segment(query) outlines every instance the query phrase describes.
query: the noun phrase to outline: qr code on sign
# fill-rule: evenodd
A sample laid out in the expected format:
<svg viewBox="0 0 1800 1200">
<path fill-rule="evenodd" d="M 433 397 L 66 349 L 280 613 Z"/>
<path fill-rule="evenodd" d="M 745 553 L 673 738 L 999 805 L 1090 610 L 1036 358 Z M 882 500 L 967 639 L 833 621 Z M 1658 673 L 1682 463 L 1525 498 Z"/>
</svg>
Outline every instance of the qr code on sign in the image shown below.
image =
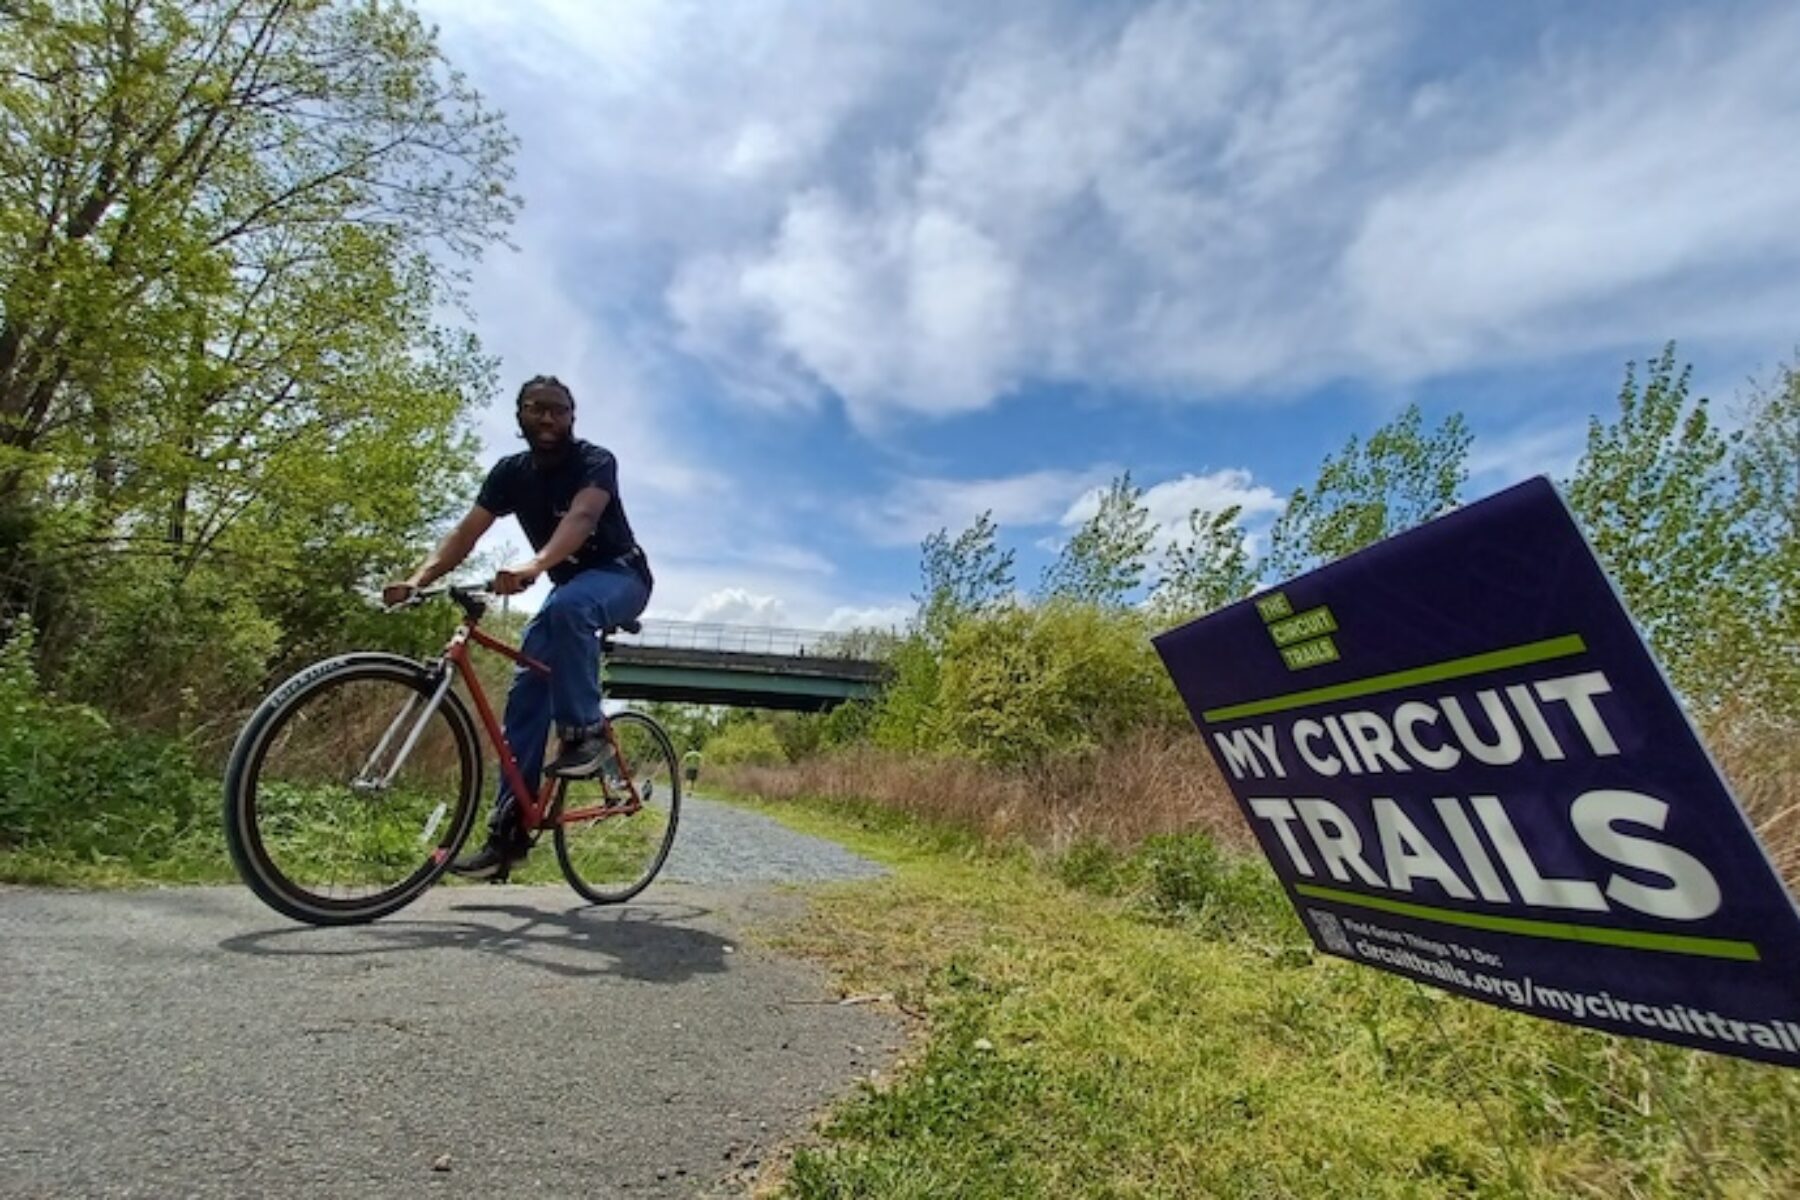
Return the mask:
<svg viewBox="0 0 1800 1200">
<path fill-rule="evenodd" d="M 1329 951 L 1350 957 L 1353 953 L 1351 944 L 1335 914 L 1315 909 L 1308 909 L 1307 913 L 1316 931 Z"/>
</svg>

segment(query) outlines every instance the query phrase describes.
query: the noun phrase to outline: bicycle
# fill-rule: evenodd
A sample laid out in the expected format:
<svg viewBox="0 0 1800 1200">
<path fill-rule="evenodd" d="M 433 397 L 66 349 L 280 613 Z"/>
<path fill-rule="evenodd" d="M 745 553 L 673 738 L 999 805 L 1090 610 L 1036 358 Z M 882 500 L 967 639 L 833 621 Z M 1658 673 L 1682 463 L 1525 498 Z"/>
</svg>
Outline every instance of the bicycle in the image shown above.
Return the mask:
<svg viewBox="0 0 1800 1200">
<path fill-rule="evenodd" d="M 357 652 L 330 658 L 303 669 L 273 690 L 240 731 L 224 775 L 224 826 L 233 864 L 250 889 L 278 913 L 314 925 L 355 925 L 389 915 L 416 899 L 445 873 L 470 833 L 482 794 L 482 760 L 475 721 L 452 683 L 461 678 L 518 804 L 521 824 L 533 844 L 549 829 L 562 873 L 577 893 L 593 904 L 623 903 L 646 888 L 666 862 L 679 820 L 681 796 L 677 758 L 667 733 L 646 714 L 625 710 L 606 723 L 618 770 L 585 780 L 546 778 L 536 797 L 525 787 L 518 763 L 471 664 L 471 644 L 499 653 L 524 669 L 548 675 L 550 668 L 479 628 L 491 596 L 477 589 L 446 585 L 418 591 L 406 606 L 447 594 L 464 613 L 440 658 L 428 662 L 382 652 Z M 603 630 L 603 648 L 616 632 L 638 633 L 636 621 Z"/>
</svg>

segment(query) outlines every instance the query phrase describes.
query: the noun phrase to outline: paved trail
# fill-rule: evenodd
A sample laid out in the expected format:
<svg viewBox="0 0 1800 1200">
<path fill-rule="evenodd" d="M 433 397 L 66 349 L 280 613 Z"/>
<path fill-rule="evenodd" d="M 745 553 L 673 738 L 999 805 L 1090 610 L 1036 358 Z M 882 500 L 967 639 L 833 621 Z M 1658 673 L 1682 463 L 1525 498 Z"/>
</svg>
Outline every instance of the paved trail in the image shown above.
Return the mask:
<svg viewBox="0 0 1800 1200">
<path fill-rule="evenodd" d="M 818 969 L 740 944 L 742 929 L 789 913 L 797 901 L 774 890 L 774 881 L 867 874 L 877 869 L 836 846 L 790 833 L 755 815 L 702 803 L 690 807 L 668 877 L 630 906 L 587 908 L 565 887 L 440 887 L 397 916 L 371 926 L 326 931 L 295 925 L 271 913 L 240 887 L 91 894 L 0 889 L 0 1196 L 682 1196 L 730 1194 L 773 1144 L 806 1130 L 812 1115 L 891 1058 L 900 1034 L 889 1018 L 865 1006 L 839 1006 Z"/>
</svg>

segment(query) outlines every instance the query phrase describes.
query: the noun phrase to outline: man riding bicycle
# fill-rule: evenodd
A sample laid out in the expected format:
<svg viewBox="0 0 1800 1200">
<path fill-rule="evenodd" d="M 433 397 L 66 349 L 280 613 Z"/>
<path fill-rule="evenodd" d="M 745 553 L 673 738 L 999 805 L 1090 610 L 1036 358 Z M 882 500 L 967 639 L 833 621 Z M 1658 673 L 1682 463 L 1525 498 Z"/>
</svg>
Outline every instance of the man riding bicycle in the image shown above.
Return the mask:
<svg viewBox="0 0 1800 1200">
<path fill-rule="evenodd" d="M 524 631 L 522 653 L 550 667 L 549 679 L 521 666 L 515 673 L 505 711 L 505 737 L 516 753 L 525 786 L 536 791 L 542 773 L 569 778 L 592 778 L 611 766 L 611 750 L 601 709 L 599 632 L 635 619 L 646 606 L 654 583 L 645 555 L 634 537 L 618 491 L 616 458 L 608 450 L 573 436 L 575 402 L 569 389 L 554 376 L 537 376 L 520 388 L 516 417 L 530 450 L 501 459 L 489 474 L 473 506 L 425 562 L 406 579 L 388 584 L 381 593 L 387 605 L 399 604 L 464 561 L 497 518 L 515 514 L 535 552 L 531 558 L 499 570 L 490 587 L 501 596 L 522 592 L 547 572 L 555 586 Z M 530 845 L 519 824 L 514 798 L 504 776 L 500 781 L 484 849 L 453 864 L 451 870 L 471 878 L 491 878 L 524 857 Z M 561 738 L 559 755 L 545 767 L 544 752 L 553 721 Z"/>
</svg>

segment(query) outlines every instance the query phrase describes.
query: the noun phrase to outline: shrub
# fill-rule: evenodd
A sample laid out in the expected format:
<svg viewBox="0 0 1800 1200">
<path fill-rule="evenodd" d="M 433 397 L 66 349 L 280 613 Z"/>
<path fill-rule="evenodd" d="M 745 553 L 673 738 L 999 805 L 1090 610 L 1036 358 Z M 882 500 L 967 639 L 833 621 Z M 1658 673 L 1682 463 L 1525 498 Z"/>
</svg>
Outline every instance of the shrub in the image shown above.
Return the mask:
<svg viewBox="0 0 1800 1200">
<path fill-rule="evenodd" d="M 743 722 L 731 725 L 711 737 L 706 744 L 706 755 L 709 761 L 721 765 L 745 765 L 768 766 L 783 764 L 788 761 L 782 745 L 771 726 L 758 722 Z"/>
<path fill-rule="evenodd" d="M 200 721 L 220 721 L 230 726 L 256 693 L 280 639 L 279 626 L 262 614 L 241 580 L 204 568 L 182 579 L 165 559 L 143 558 L 116 562 L 97 577 L 75 624 L 45 649 L 58 668 L 50 678 L 61 696 L 98 705 L 138 727 L 184 732 Z"/>
<path fill-rule="evenodd" d="M 1211 838 L 1199 833 L 1159 835 L 1148 839 L 1133 859 L 1142 877 L 1141 901 L 1156 915 L 1196 925 L 1220 935 L 1250 934 L 1286 941 L 1304 937 L 1273 871 L 1260 858 L 1223 852 Z"/>
<path fill-rule="evenodd" d="M 32 848 L 91 861 L 124 860 L 139 866 L 174 863 L 184 857 L 183 848 L 196 838 L 210 845 L 214 836 L 212 787 L 198 776 L 187 746 L 171 738 L 119 731 L 93 708 L 60 702 L 41 694 L 31 662 L 33 637 L 28 631 L 15 635 L 0 651 L 0 849 Z"/>
<path fill-rule="evenodd" d="M 967 618 L 951 631 L 944 650 L 938 698 L 944 732 L 951 746 L 993 763 L 1020 764 L 1041 760 L 1054 753 L 1092 748 L 1131 729 L 1185 721 L 1179 699 L 1149 640 L 1149 628 L 1141 618 L 1068 601 L 1054 601 L 1032 608 L 1015 607 Z"/>
</svg>

